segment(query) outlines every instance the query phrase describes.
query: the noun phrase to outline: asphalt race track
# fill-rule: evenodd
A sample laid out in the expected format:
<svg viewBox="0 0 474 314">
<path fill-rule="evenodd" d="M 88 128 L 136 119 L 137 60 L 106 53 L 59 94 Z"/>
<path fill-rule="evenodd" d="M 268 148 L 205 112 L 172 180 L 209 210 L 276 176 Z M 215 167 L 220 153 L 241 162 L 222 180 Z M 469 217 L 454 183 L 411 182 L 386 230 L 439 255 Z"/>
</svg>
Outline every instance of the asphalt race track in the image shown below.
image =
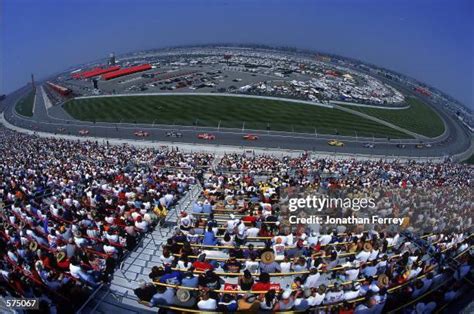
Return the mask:
<svg viewBox="0 0 474 314">
<path fill-rule="evenodd" d="M 420 140 L 394 140 L 362 138 L 281 132 L 256 131 L 233 129 L 223 129 L 196 127 L 133 124 L 97 123 L 78 121 L 69 117 L 61 107 L 54 107 L 47 111 L 44 102 L 39 84 L 38 85 L 33 118 L 22 117 L 15 112 L 15 103 L 28 92 L 31 87 L 26 86 L 8 95 L 6 99 L 1 103 L 1 108 L 7 121 L 15 126 L 37 131 L 75 135 L 79 135 L 79 130 L 87 129 L 91 137 L 144 140 L 160 142 L 159 145 L 182 143 L 200 143 L 205 144 L 228 145 L 240 147 L 256 147 L 260 148 L 302 150 L 332 153 L 360 154 L 378 156 L 429 157 L 447 157 L 464 152 L 471 148 L 471 142 L 472 136 L 466 128 L 456 121 L 454 117 L 429 102 L 428 98 L 415 95 L 432 106 L 445 122 L 446 129 L 444 134 L 437 138 L 423 143 L 430 143 L 433 147 L 418 148 L 414 147 Z M 197 135 L 204 132 L 208 132 L 217 136 L 215 141 L 198 140 Z M 344 147 L 333 147 L 328 145 L 327 140 L 337 138 L 344 142 Z M 166 137 L 166 132 L 172 130 L 183 133 L 183 138 L 172 138 Z M 248 133 L 259 135 L 259 139 L 255 141 L 248 141 L 241 138 Z M 138 138 L 133 133 L 138 130 L 144 130 L 151 134 L 145 138 Z M 364 148 L 363 143 L 375 143 L 375 148 Z M 407 148 L 397 148 L 398 143 L 405 143 Z M 395 87 L 403 89 L 405 93 L 410 92 L 401 86 Z M 63 127 L 64 131 L 60 131 Z"/>
</svg>

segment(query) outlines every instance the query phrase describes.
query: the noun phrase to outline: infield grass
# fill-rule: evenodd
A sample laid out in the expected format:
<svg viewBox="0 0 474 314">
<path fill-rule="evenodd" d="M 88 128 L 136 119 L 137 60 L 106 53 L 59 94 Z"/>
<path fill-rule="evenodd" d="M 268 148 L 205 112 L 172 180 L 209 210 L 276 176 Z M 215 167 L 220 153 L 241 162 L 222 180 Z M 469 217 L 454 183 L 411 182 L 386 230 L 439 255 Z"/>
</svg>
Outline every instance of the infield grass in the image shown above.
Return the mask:
<svg viewBox="0 0 474 314">
<path fill-rule="evenodd" d="M 35 90 L 33 90 L 17 102 L 15 109 L 17 113 L 24 116 L 31 117 L 33 116 L 33 109 L 35 94 Z"/>
<path fill-rule="evenodd" d="M 132 96 L 77 99 L 67 102 L 64 106 L 65 110 L 73 117 L 79 120 L 119 123 L 117 122 L 180 125 L 193 125 L 211 127 L 232 128 L 248 130 L 271 130 L 318 134 L 336 134 L 354 136 L 356 131 L 358 136 L 376 137 L 409 138 L 409 135 L 367 119 L 336 109 L 326 108 L 308 104 L 266 99 L 225 96 L 191 95 L 178 96 L 170 95 L 161 96 Z"/>
<path fill-rule="evenodd" d="M 421 101 L 415 98 L 408 98 L 407 102 L 411 107 L 407 109 L 395 110 L 391 110 L 372 108 L 351 106 L 347 106 L 347 108 L 353 109 L 381 119 L 408 130 L 416 133 L 430 137 L 435 137 L 441 135 L 444 131 L 444 123 L 435 111 Z"/>
</svg>

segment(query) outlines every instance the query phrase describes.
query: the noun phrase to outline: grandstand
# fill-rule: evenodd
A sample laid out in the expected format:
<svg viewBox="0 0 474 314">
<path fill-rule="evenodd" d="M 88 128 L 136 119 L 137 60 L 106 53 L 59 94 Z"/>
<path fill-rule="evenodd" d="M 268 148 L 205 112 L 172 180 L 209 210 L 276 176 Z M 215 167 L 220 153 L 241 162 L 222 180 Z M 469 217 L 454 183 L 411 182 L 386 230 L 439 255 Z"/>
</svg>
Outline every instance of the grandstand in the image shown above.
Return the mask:
<svg viewBox="0 0 474 314">
<path fill-rule="evenodd" d="M 70 76 L 75 79 L 86 79 L 101 75 L 107 73 L 116 71 L 120 69 L 120 66 L 112 66 L 108 67 L 104 67 L 106 68 L 100 67 L 96 67 L 90 70 L 85 71 L 71 74 L 73 75 Z"/>
<path fill-rule="evenodd" d="M 111 72 L 106 73 L 102 75 L 102 79 L 104 80 L 108 80 L 123 76 L 124 76 L 144 71 L 149 70 L 152 68 L 150 64 L 143 64 L 141 65 L 134 66 L 127 68 L 123 68 L 119 70 Z"/>
<path fill-rule="evenodd" d="M 186 153 L 175 150 L 142 148 L 44 138 L 21 134 L 2 128 L 0 132 L 0 150 L 5 157 L 1 161 L 2 174 L 0 223 L 4 228 L 0 235 L 3 295 L 41 297 L 41 308 L 56 307 L 58 312 L 70 312 L 85 308 L 97 292 L 118 282 L 119 265 L 132 254 L 137 258 L 136 247 L 144 237 L 163 229 L 168 236 L 167 240 L 157 238 L 159 256 L 148 256 L 149 281 L 138 280 L 131 282 L 137 308 L 145 306 L 184 312 L 213 311 L 317 311 L 371 313 L 449 308 L 469 287 L 472 277 L 472 187 L 473 167 L 447 162 L 439 164 L 320 159 L 307 154 L 297 157 L 260 155 Z M 383 217 L 403 216 L 406 223 L 400 226 L 289 224 L 288 199 L 305 193 L 345 197 L 366 193 L 377 195 L 378 206 L 371 210 Z M 326 211 L 335 217 L 348 216 L 341 208 L 332 208 Z M 305 218 L 309 211 L 303 210 L 295 214 Z M 185 197 L 189 206 L 180 205 Z"/>
<path fill-rule="evenodd" d="M 72 93 L 72 90 L 69 89 L 65 87 L 51 82 L 47 82 L 46 84 L 53 90 L 59 94 L 63 96 L 66 96 Z"/>
<path fill-rule="evenodd" d="M 70 89 L 60 85 L 49 82 L 46 82 L 48 83 L 42 86 L 44 86 L 44 90 L 48 98 L 54 106 L 65 101 L 71 98 L 75 94 Z"/>
</svg>

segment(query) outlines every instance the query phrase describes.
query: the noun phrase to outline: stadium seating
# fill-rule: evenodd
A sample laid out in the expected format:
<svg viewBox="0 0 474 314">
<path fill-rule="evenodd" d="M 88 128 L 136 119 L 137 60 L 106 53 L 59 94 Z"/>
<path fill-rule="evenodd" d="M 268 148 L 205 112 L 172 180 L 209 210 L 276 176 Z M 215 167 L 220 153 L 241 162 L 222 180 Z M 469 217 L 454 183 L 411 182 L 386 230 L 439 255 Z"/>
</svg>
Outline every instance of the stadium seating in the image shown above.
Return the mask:
<svg viewBox="0 0 474 314">
<path fill-rule="evenodd" d="M 159 266 L 153 268 L 148 283 L 141 283 L 134 292 L 145 304 L 176 311 L 285 311 L 304 312 L 309 310 L 344 313 L 379 313 L 383 311 L 423 310 L 445 306 L 464 291 L 464 282 L 469 279 L 472 263 L 472 180 L 474 170 L 469 166 L 447 162 L 441 164 L 319 159 L 303 153 L 300 157 L 283 157 L 228 154 L 216 161 L 213 154 L 183 152 L 164 149 L 150 149 L 43 138 L 20 134 L 0 127 L 0 226 L 0 282 L 3 296 L 24 297 L 42 297 L 41 308 L 56 307 L 59 312 L 76 311 L 96 289 L 109 284 L 117 266 L 140 242 L 144 235 L 161 226 L 169 211 L 187 192 L 191 186 L 202 186 L 202 192 L 189 209 L 180 212 L 173 234 L 163 246 Z M 354 214 L 404 217 L 408 223 L 395 227 L 288 224 L 288 199 L 313 193 L 319 195 L 355 196 L 364 193 L 377 199 L 377 207 Z M 348 215 L 337 208 L 328 208 L 328 212 L 338 217 Z M 309 215 L 304 209 L 293 214 L 303 217 Z"/>
</svg>

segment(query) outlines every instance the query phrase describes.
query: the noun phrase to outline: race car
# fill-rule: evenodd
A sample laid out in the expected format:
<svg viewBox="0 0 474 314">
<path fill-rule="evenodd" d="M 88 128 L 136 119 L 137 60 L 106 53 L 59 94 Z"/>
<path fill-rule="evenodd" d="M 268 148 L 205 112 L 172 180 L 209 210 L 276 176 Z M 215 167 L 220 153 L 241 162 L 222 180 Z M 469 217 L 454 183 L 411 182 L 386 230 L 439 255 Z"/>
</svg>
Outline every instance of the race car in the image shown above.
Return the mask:
<svg viewBox="0 0 474 314">
<path fill-rule="evenodd" d="M 79 132 L 80 135 L 88 135 L 89 134 L 89 130 L 84 129 L 80 129 Z"/>
<path fill-rule="evenodd" d="M 180 132 L 170 131 L 171 132 L 167 132 L 166 135 L 167 137 L 171 137 L 180 138 L 184 135 Z"/>
<path fill-rule="evenodd" d="M 363 147 L 368 148 L 373 148 L 376 146 L 372 143 L 365 143 L 363 146 Z"/>
<path fill-rule="evenodd" d="M 56 131 L 60 132 L 64 132 L 66 129 L 62 127 L 60 127 L 56 129 L 58 130 Z"/>
<path fill-rule="evenodd" d="M 421 144 L 416 144 L 415 147 L 419 149 L 421 149 L 425 147 L 424 145 L 420 143 Z"/>
<path fill-rule="evenodd" d="M 145 137 L 149 136 L 149 133 L 145 131 L 140 130 L 135 132 L 134 131 L 134 135 L 140 137 Z"/>
<path fill-rule="evenodd" d="M 198 139 L 209 140 L 215 140 L 215 135 L 208 133 L 201 133 L 199 134 L 198 135 Z"/>
<path fill-rule="evenodd" d="M 399 148 L 403 149 L 407 147 L 406 146 L 405 144 L 397 144 L 396 147 Z"/>
<path fill-rule="evenodd" d="M 243 139 L 248 140 L 258 140 L 258 136 L 251 134 L 247 134 L 243 136 Z"/>
<path fill-rule="evenodd" d="M 344 143 L 340 141 L 333 139 L 334 140 L 330 140 L 328 141 L 328 145 L 333 146 L 339 147 L 343 147 L 344 145 Z"/>
</svg>

